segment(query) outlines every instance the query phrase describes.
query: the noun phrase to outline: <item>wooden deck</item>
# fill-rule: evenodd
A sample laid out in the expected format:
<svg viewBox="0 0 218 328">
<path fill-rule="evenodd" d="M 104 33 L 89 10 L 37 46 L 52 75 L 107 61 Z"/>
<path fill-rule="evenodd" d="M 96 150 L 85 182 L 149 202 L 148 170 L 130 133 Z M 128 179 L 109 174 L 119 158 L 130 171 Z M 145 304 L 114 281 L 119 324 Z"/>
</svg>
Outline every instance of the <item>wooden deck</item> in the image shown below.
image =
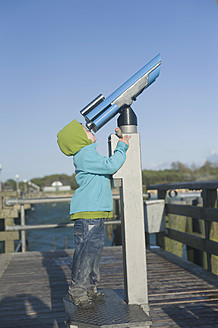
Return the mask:
<svg viewBox="0 0 218 328">
<path fill-rule="evenodd" d="M 66 294 L 68 284 L 70 280 L 70 267 L 73 250 L 59 251 L 42 253 L 38 252 L 32 252 L 2 255 L 0 257 L 0 326 L 5 328 L 14 327 L 49 328 L 64 327 L 65 314 L 62 297 Z M 194 265 L 178 258 L 159 249 L 147 251 L 149 295 L 149 301 L 151 309 L 150 314 L 153 323 L 152 327 L 186 327 L 203 328 L 218 327 L 218 277 Z M 104 249 L 101 265 L 101 280 L 99 288 L 123 289 L 122 257 L 121 247 L 111 247 Z"/>
</svg>

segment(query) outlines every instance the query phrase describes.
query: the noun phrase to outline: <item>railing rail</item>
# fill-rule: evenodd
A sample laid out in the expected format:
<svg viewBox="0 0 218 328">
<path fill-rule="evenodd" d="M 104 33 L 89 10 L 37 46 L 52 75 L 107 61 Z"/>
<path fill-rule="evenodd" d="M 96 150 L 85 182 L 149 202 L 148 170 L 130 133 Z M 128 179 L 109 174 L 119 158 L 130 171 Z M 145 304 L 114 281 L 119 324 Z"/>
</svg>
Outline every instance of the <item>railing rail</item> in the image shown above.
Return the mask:
<svg viewBox="0 0 218 328">
<path fill-rule="evenodd" d="M 174 183 L 160 184 L 152 185 L 147 187 L 147 190 L 159 190 L 157 191 L 163 190 L 165 191 L 179 189 L 200 190 L 207 189 L 207 190 L 214 189 L 218 189 L 218 180 L 211 180 L 209 181 L 200 181 L 188 182 Z"/>
<path fill-rule="evenodd" d="M 218 219 L 217 198 L 218 180 L 214 180 L 212 181 L 207 181 L 189 182 L 166 184 L 161 184 L 149 186 L 146 190 L 157 190 L 158 198 L 165 200 L 165 212 L 168 216 L 172 214 L 182 216 L 189 217 L 196 220 L 203 220 L 204 224 L 204 232 L 201 237 L 185 232 L 176 230 L 168 227 L 165 232 L 159 234 L 158 239 L 158 245 L 165 249 L 165 243 L 164 236 L 180 242 L 195 250 L 206 252 L 207 264 L 207 270 L 218 274 L 218 260 L 213 255 L 218 255 Z M 203 207 L 190 205 L 168 204 L 167 201 L 167 192 L 173 190 L 181 190 L 179 189 L 194 190 L 201 190 L 201 196 L 203 200 Z"/>
<path fill-rule="evenodd" d="M 21 246 L 22 252 L 26 252 L 26 231 L 29 230 L 41 229 L 62 228 L 66 228 L 73 227 L 74 223 L 73 222 L 67 223 L 47 224 L 35 225 L 26 225 L 25 222 L 25 207 L 24 209 L 25 204 L 29 204 L 33 205 L 34 204 L 55 203 L 66 202 L 70 202 L 71 198 L 72 197 L 53 197 L 51 198 L 41 198 L 15 199 L 9 198 L 5 200 L 5 205 L 7 206 L 20 205 L 21 207 L 21 224 L 19 225 L 6 226 L 4 231 L 21 231 Z M 106 219 L 105 224 L 106 225 L 117 225 L 121 224 L 121 220 L 113 220 L 107 221 Z M 119 200 L 120 198 L 119 194 L 113 194 L 113 200 Z M 143 199 L 148 199 L 148 194 L 143 194 Z"/>
<path fill-rule="evenodd" d="M 20 225 L 8 226 L 6 227 L 6 231 L 23 231 L 32 230 L 43 229 L 60 228 L 69 228 L 74 226 L 74 224 L 72 221 L 71 223 L 65 222 L 67 223 L 50 224 L 32 225 Z M 119 220 L 112 220 L 108 221 L 105 221 L 105 225 L 121 224 L 121 221 Z"/>
<path fill-rule="evenodd" d="M 19 205 L 29 204 L 31 205 L 38 204 L 51 203 L 70 202 L 71 198 L 71 197 L 51 197 L 47 198 L 28 198 L 24 199 L 20 198 L 9 198 L 5 200 L 5 204 L 6 206 Z"/>
<path fill-rule="evenodd" d="M 192 235 L 183 232 L 168 228 L 166 233 L 165 234 L 167 237 L 180 242 L 195 249 L 212 254 L 218 256 L 218 243 L 214 241 L 208 240 L 207 239 Z"/>
<path fill-rule="evenodd" d="M 201 207 L 189 205 L 170 204 L 166 204 L 165 206 L 165 210 L 166 214 L 174 214 L 183 216 L 190 217 L 197 219 L 201 219 L 210 222 L 218 222 L 218 209 Z"/>
</svg>

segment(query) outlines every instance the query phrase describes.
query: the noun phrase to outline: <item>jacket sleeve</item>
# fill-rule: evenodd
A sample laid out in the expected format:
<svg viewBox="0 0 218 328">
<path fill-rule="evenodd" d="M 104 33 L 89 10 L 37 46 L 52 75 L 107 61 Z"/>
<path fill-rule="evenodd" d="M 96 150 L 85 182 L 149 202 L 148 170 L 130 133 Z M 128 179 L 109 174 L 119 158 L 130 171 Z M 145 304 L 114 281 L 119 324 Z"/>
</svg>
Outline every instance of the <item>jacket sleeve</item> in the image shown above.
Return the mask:
<svg viewBox="0 0 218 328">
<path fill-rule="evenodd" d="M 83 162 L 82 169 L 86 172 L 97 174 L 111 175 L 115 173 L 124 163 L 126 159 L 126 151 L 128 150 L 129 146 L 123 142 L 118 142 L 118 143 L 113 155 L 108 158 L 109 157 L 102 156 L 96 152 L 94 156 L 87 157 L 83 158 Z"/>
</svg>

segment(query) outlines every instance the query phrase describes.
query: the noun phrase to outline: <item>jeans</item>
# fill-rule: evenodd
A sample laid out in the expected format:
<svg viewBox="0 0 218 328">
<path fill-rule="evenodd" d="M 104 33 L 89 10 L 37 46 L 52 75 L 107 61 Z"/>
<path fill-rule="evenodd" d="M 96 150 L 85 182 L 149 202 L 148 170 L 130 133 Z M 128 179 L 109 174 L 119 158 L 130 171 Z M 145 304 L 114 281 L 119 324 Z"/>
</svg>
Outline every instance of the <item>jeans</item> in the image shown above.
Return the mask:
<svg viewBox="0 0 218 328">
<path fill-rule="evenodd" d="M 72 297 L 83 297 L 87 296 L 87 291 L 96 288 L 97 283 L 100 279 L 99 268 L 102 252 L 104 244 L 104 219 L 103 218 L 99 219 L 76 219 L 73 231 L 74 239 L 75 246 L 76 246 L 73 258 L 72 269 L 72 280 L 71 284 L 69 288 L 69 292 Z"/>
</svg>

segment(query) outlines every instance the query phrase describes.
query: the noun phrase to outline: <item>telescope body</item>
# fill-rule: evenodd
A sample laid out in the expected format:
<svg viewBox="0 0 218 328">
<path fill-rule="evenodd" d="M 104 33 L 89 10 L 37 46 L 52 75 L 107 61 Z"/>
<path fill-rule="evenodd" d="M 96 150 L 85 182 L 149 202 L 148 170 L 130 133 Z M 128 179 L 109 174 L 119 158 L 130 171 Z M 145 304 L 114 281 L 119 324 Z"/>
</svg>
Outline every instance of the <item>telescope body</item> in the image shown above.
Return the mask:
<svg viewBox="0 0 218 328">
<path fill-rule="evenodd" d="M 138 95 L 142 93 L 144 89 L 151 85 L 159 75 L 160 71 L 161 58 L 159 54 L 136 73 L 122 85 L 109 96 L 105 99 L 101 94 L 97 97 L 89 104 L 80 111 L 80 112 L 84 117 L 86 121 L 86 125 L 89 130 L 97 131 L 110 120 L 119 112 L 121 112 L 124 107 L 130 107 L 134 99 L 134 102 L 138 96 Z"/>
</svg>

